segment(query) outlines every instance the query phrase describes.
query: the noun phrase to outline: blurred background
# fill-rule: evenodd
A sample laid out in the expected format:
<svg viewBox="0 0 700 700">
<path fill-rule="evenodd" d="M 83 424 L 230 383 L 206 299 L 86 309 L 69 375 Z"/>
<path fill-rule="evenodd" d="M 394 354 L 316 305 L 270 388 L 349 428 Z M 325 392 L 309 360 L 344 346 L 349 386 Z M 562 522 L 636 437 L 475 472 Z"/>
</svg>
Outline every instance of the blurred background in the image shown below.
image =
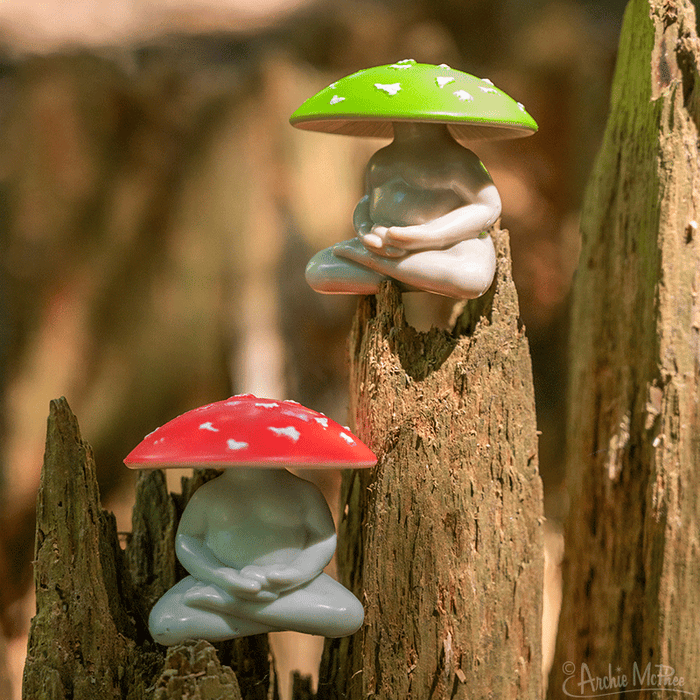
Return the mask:
<svg viewBox="0 0 700 700">
<path fill-rule="evenodd" d="M 121 461 L 146 433 L 185 410 L 241 392 L 297 400 L 344 423 L 347 419 L 346 341 L 356 299 L 315 295 L 303 281 L 304 264 L 316 250 L 353 235 L 350 215 L 361 194 L 364 165 L 381 142 L 297 131 L 288 125 L 288 115 L 305 99 L 334 80 L 362 68 L 407 58 L 449 65 L 489 79 L 525 106 L 541 126 L 534 137 L 474 146 L 502 194 L 504 227 L 510 230 L 516 283 L 532 352 L 549 532 L 550 580 L 554 581 L 561 544 L 557 526 L 566 511 L 562 469 L 567 299 L 578 256 L 578 214 L 585 183 L 602 134 L 624 2 L 614 0 L 44 0 L 0 1 L 0 582 L 0 697 L 18 698 L 29 620 L 33 612 L 31 569 L 35 503 L 49 400 L 65 394 L 95 452 L 104 504 L 116 512 L 121 532 L 129 531 L 134 478 Z M 405 295 L 414 326 L 444 325 L 452 312 L 451 301 L 422 294 Z M 277 642 L 282 668 L 314 668 L 321 641 L 283 637 Z M 556 618 L 557 585 L 549 588 L 548 614 Z M 322 483 L 331 499 L 339 477 L 329 472 Z"/>
</svg>

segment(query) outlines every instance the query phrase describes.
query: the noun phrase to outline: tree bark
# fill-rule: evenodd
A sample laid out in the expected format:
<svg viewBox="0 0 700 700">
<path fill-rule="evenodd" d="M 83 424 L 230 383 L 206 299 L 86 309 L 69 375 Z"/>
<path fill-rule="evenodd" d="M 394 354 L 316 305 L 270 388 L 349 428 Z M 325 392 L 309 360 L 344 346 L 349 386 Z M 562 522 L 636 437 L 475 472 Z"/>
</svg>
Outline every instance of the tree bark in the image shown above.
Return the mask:
<svg viewBox="0 0 700 700">
<path fill-rule="evenodd" d="M 64 398 L 51 403 L 44 462 L 38 499 L 35 568 L 37 612 L 32 622 L 23 682 L 23 697 L 27 700 L 123 700 L 179 700 L 185 697 L 201 700 L 264 700 L 277 698 L 276 681 L 265 634 L 215 646 L 201 640 L 171 647 L 165 656 L 164 649 L 151 641 L 146 626 L 147 612 L 158 597 L 183 574 L 174 556 L 174 539 L 178 517 L 193 490 L 217 472 L 198 473 L 184 484 L 182 497 L 168 495 L 162 471 L 140 475 L 133 521 L 133 533 L 125 553 L 119 545 L 114 516 L 101 509 L 92 450 L 82 439 L 77 421 Z"/>
<path fill-rule="evenodd" d="M 357 433 L 376 453 L 380 460 L 375 470 L 345 474 L 341 502 L 345 505 L 339 535 L 339 575 L 364 601 L 367 616 L 361 632 L 349 638 L 326 643 L 317 697 L 358 699 L 370 697 L 403 699 L 446 698 L 539 698 L 541 694 L 541 630 L 543 553 L 541 485 L 537 469 L 537 442 L 529 349 L 523 328 L 519 326 L 517 297 L 511 277 L 507 233 L 497 232 L 498 274 L 490 294 L 468 304 L 453 332 L 420 333 L 406 323 L 397 288 L 387 285 L 377 297 L 365 297 L 359 304 L 350 339 L 352 415 Z"/>
<path fill-rule="evenodd" d="M 700 508 L 698 472 L 700 461 L 699 368 L 698 345 L 700 326 L 700 236 L 698 228 L 700 197 L 700 168 L 698 158 L 698 45 L 693 4 L 685 0 L 631 0 L 626 11 L 612 95 L 610 116 L 602 146 L 589 186 L 581 223 L 583 246 L 574 294 L 571 339 L 571 379 L 567 443 L 567 480 L 572 502 L 565 533 L 564 595 L 556 656 L 550 680 L 550 697 L 560 698 L 563 686 L 581 695 L 595 690 L 586 677 L 627 675 L 627 688 L 658 689 L 644 673 L 648 663 L 655 675 L 659 663 L 673 668 L 687 691 L 700 692 Z"/>
</svg>

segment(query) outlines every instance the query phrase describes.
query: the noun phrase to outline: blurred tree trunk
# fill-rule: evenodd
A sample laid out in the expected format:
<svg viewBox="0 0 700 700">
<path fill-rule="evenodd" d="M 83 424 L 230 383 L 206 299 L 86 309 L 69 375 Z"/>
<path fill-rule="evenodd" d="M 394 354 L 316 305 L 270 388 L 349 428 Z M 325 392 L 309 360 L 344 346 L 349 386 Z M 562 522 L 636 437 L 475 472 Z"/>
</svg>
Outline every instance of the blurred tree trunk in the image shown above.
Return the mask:
<svg viewBox="0 0 700 700">
<path fill-rule="evenodd" d="M 518 316 L 517 296 L 511 279 L 507 233 L 497 232 L 499 259 L 496 284 L 487 296 L 469 303 L 452 333 L 435 330 L 421 334 L 406 323 L 398 292 L 390 285 L 377 296 L 361 300 L 350 338 L 352 414 L 358 434 L 380 458 L 375 471 L 353 472 L 344 476 L 344 514 L 340 529 L 339 572 L 343 581 L 363 599 L 366 611 L 365 627 L 355 636 L 326 643 L 317 698 L 322 699 L 379 697 L 387 699 L 468 698 L 539 698 L 541 694 L 541 631 L 543 554 L 541 485 L 537 468 L 537 442 L 529 349 Z"/>
<path fill-rule="evenodd" d="M 698 51 L 694 7 L 686 0 L 632 0 L 628 5 L 623 29 L 607 130 L 590 184 L 582 219 L 583 247 L 574 294 L 571 345 L 571 399 L 568 418 L 567 477 L 572 503 L 565 534 L 564 594 L 556 657 L 550 680 L 550 696 L 559 699 L 565 682 L 570 693 L 589 694 L 597 689 L 583 679 L 625 674 L 629 687 L 658 689 L 644 673 L 648 663 L 653 675 L 663 663 L 685 679 L 685 690 L 697 692 L 700 673 L 700 509 L 698 466 L 700 462 L 699 365 L 700 293 L 700 171 L 698 147 L 699 96 Z"/>
</svg>

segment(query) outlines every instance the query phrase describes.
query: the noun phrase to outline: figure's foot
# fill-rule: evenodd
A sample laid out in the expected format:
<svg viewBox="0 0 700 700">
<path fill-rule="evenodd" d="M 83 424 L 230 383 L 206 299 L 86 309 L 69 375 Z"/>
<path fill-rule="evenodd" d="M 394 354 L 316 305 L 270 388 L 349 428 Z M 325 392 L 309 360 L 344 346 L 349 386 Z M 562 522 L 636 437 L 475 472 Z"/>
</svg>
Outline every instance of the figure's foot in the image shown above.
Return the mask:
<svg viewBox="0 0 700 700">
<path fill-rule="evenodd" d="M 334 246 L 318 252 L 308 263 L 306 269 L 306 279 L 309 285 L 317 292 L 327 294 L 374 294 L 378 292 L 381 282 L 386 281 L 387 277 L 349 259 L 335 255 L 334 250 L 339 246 Z"/>
<path fill-rule="evenodd" d="M 262 590 L 253 595 L 245 595 L 240 598 L 234 598 L 215 585 L 197 582 L 188 589 L 182 596 L 182 603 L 190 607 L 226 613 L 234 610 L 241 598 L 255 602 L 270 602 L 278 598 L 278 594 L 267 590 Z"/>
<path fill-rule="evenodd" d="M 331 248 L 335 257 L 345 260 L 346 264 L 354 264 L 369 272 L 380 276 L 382 282 L 390 279 L 397 285 L 402 292 L 421 291 L 420 288 L 407 283 L 400 279 L 396 274 L 401 261 L 410 258 L 412 254 L 404 255 L 400 257 L 384 256 L 378 255 L 365 246 L 356 238 L 338 243 Z"/>
</svg>

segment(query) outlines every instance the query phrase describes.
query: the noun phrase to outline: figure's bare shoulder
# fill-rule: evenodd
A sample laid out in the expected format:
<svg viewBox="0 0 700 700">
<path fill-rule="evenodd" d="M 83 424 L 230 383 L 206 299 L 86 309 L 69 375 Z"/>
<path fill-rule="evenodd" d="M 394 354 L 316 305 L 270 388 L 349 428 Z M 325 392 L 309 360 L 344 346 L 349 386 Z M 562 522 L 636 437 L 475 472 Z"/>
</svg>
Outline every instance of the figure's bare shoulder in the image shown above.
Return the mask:
<svg viewBox="0 0 700 700">
<path fill-rule="evenodd" d="M 454 141 L 445 152 L 445 160 L 453 169 L 462 171 L 464 174 L 476 179 L 483 179 L 487 181 L 492 181 L 486 168 L 475 153 Z"/>
<path fill-rule="evenodd" d="M 383 173 L 390 173 L 395 171 L 399 157 L 394 148 L 394 144 L 390 144 L 375 152 L 371 157 L 366 167 L 366 172 L 371 179 L 379 177 L 381 178 Z"/>
<path fill-rule="evenodd" d="M 181 517 L 178 529 L 178 533 L 194 535 L 206 533 L 208 524 L 208 515 L 211 511 L 220 491 L 212 485 L 214 481 L 209 481 L 198 488 L 191 496 Z"/>
<path fill-rule="evenodd" d="M 445 176 L 451 179 L 451 188 L 457 192 L 467 201 L 472 201 L 474 196 L 479 192 L 485 191 L 486 188 L 494 189 L 492 179 L 487 169 L 475 154 L 467 148 L 461 146 L 455 142 L 454 147 L 450 148 L 449 152 L 444 160 Z"/>
</svg>

